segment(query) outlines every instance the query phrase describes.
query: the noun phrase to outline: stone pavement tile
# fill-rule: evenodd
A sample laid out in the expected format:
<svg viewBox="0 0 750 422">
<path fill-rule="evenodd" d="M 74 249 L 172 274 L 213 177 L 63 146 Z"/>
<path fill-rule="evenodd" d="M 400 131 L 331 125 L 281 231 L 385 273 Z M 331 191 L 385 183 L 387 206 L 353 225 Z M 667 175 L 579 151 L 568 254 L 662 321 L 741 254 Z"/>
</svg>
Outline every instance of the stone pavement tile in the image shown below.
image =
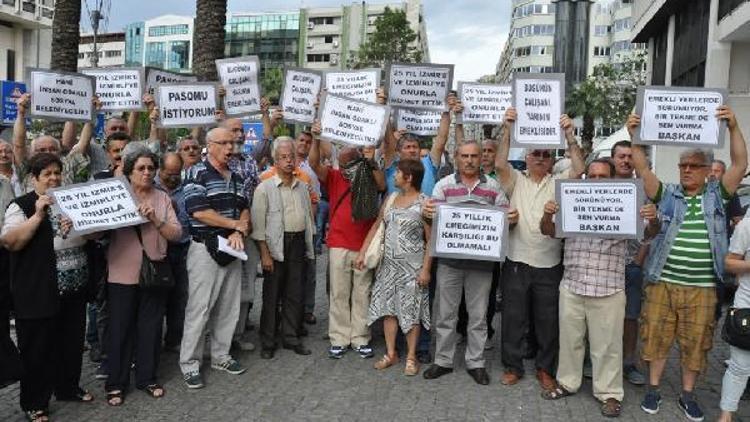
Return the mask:
<svg viewBox="0 0 750 422">
<path fill-rule="evenodd" d="M 486 353 L 491 382 L 490 386 L 479 386 L 467 375 L 463 362 L 464 345 L 456 349 L 455 372 L 436 380 L 403 376 L 403 363 L 382 371 L 373 370 L 374 359 L 363 360 L 351 350 L 340 361 L 327 358 L 328 342 L 322 338 L 327 330 L 327 302 L 324 282 L 318 282 L 316 315 L 319 324 L 307 327 L 311 334 L 303 341 L 314 353 L 310 356 L 298 356 L 288 350 L 279 350 L 273 360 L 261 360 L 258 352 L 241 352 L 234 355 L 248 369 L 245 374 L 234 376 L 212 370 L 206 361 L 202 370 L 207 387 L 199 390 L 188 390 L 184 385 L 177 363 L 177 354 L 163 353 L 158 379 L 166 387 L 167 395 L 158 401 L 137 390 L 129 393 L 122 408 L 110 408 L 104 401 L 103 382 L 94 379 L 95 366 L 85 358 L 81 384 L 97 396 L 94 404 L 50 403 L 53 421 L 214 421 L 218 420 L 261 421 L 412 421 L 557 421 L 596 422 L 608 420 L 600 415 L 599 404 L 591 395 L 591 381 L 586 379 L 576 395 L 552 402 L 543 400 L 534 374 L 533 361 L 526 361 L 527 375 L 515 387 L 502 386 L 499 381 L 502 371 L 499 346 Z M 649 416 L 639 408 L 644 389 L 625 382 L 625 397 L 621 422 L 669 422 L 686 420 L 676 403 L 680 387 L 679 362 L 675 351 L 669 360 L 662 385 L 663 406 L 659 415 Z M 717 335 L 715 347 L 709 354 L 709 368 L 698 384 L 699 399 L 710 422 L 717 417 L 722 378 L 728 349 Z M 18 384 L 0 391 L 0 422 L 24 421 L 18 405 Z M 750 422 L 750 402 L 741 402 L 737 420 Z M 381 330 L 372 337 L 377 357 L 385 352 Z M 324 280 L 325 259 L 319 259 L 318 280 Z M 251 311 L 255 322 L 259 320 L 260 305 Z M 251 340 L 259 344 L 256 330 L 251 332 Z M 255 293 L 260 297 L 260 283 Z"/>
</svg>

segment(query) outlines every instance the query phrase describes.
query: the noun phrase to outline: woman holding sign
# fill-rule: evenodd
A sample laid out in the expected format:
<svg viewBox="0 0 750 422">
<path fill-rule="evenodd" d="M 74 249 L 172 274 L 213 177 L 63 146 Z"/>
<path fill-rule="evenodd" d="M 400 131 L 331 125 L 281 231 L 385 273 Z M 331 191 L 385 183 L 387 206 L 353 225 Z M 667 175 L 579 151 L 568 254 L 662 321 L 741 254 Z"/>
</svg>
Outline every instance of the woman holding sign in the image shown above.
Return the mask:
<svg viewBox="0 0 750 422">
<path fill-rule="evenodd" d="M 354 264 L 361 270 L 365 268 L 365 254 L 371 242 L 383 242 L 382 260 L 378 268 L 372 292 L 368 317 L 370 325 L 383 317 L 387 353 L 373 365 L 377 369 L 385 369 L 397 363 L 399 359 L 396 350 L 396 336 L 399 325 L 407 340 L 407 356 L 404 374 L 408 376 L 418 375 L 419 369 L 416 350 L 420 329 L 420 322 L 428 330 L 430 326 L 430 313 L 427 287 L 430 281 L 431 256 L 426 252 L 429 243 L 430 225 L 424 222 L 421 216 L 421 209 L 426 196 L 419 194 L 425 169 L 422 163 L 411 158 L 398 161 L 395 183 L 400 192 L 391 194 L 381 209 L 378 219 L 372 227 Z M 375 238 L 378 227 L 384 223 L 383 238 Z"/>
<path fill-rule="evenodd" d="M 54 154 L 40 153 L 32 157 L 29 164 L 35 187 L 33 191 L 12 201 L 6 212 L 1 241 L 10 252 L 11 294 L 16 311 L 16 329 L 20 353 L 25 371 L 21 380 L 20 403 L 30 421 L 48 421 L 48 405 L 53 391 L 58 400 L 85 402 L 92 402 L 93 396 L 79 386 L 85 328 L 86 283 L 88 278 L 86 253 L 83 248 L 85 241 L 82 237 L 67 237 L 71 227 L 70 220 L 51 215 L 49 210 L 52 200 L 47 194 L 48 189 L 59 187 L 62 181 L 62 163 Z"/>
<path fill-rule="evenodd" d="M 168 193 L 154 188 L 154 181 L 159 161 L 155 154 L 144 148 L 125 156 L 122 173 L 129 179 L 139 211 L 147 222 L 135 227 L 122 227 L 111 232 L 108 260 L 109 277 L 108 282 L 108 302 L 111 309 L 108 330 L 108 376 L 105 386 L 107 393 L 107 403 L 112 406 L 121 406 L 130 380 L 130 368 L 135 356 L 136 366 L 136 387 L 154 398 L 161 398 L 165 393 L 164 387 L 155 382 L 162 336 L 161 332 L 167 297 L 169 289 L 165 287 L 145 287 L 141 278 L 141 265 L 145 255 L 153 262 L 166 259 L 167 241 L 179 241 L 181 234 L 181 228 Z"/>
</svg>

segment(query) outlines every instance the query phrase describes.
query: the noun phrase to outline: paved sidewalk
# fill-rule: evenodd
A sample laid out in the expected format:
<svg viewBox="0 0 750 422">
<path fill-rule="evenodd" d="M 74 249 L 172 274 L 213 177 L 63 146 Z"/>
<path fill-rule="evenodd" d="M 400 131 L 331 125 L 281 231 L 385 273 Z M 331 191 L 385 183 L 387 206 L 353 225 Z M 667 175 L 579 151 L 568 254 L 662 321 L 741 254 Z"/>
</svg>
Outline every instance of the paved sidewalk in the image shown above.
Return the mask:
<svg viewBox="0 0 750 422">
<path fill-rule="evenodd" d="M 463 368 L 463 347 L 457 351 L 456 371 L 437 380 L 427 381 L 420 376 L 409 378 L 402 375 L 403 364 L 381 372 L 372 369 L 373 359 L 364 360 L 351 351 L 341 361 L 327 358 L 327 341 L 323 339 L 327 326 L 327 306 L 324 277 L 325 259 L 318 259 L 318 299 L 316 313 L 318 325 L 308 326 L 310 333 L 305 342 L 314 351 L 312 356 L 298 356 L 287 350 L 279 350 L 272 361 L 260 360 L 258 351 L 235 355 L 249 370 L 243 375 L 235 376 L 217 372 L 204 365 L 205 389 L 189 390 L 183 384 L 175 353 L 164 353 L 160 369 L 160 379 L 167 391 L 165 398 L 156 400 L 137 390 L 129 393 L 122 408 L 110 408 L 104 401 L 103 382 L 94 379 L 95 365 L 85 357 L 82 384 L 97 397 L 93 404 L 76 404 L 51 401 L 51 419 L 58 421 L 281 421 L 289 420 L 334 421 L 406 420 L 427 421 L 602 421 L 598 404 L 591 395 L 591 382 L 586 380 L 580 393 L 556 402 L 542 400 L 529 360 L 526 377 L 514 387 L 503 386 L 498 382 L 502 371 L 498 340 L 494 349 L 487 352 L 491 383 L 488 387 L 475 384 Z M 677 395 L 680 389 L 679 362 L 674 355 L 669 361 L 662 387 L 663 405 L 659 415 L 649 416 L 638 408 L 644 389 L 627 384 L 622 421 L 687 421 L 677 406 Z M 698 384 L 698 393 L 708 421 L 716 420 L 725 360 L 729 350 L 717 336 L 716 347 L 710 352 L 708 373 Z M 18 404 L 18 384 L 0 390 L 0 421 L 14 422 L 24 420 Z M 742 401 L 737 420 L 750 422 L 750 402 Z M 376 356 L 383 354 L 383 340 L 375 337 Z M 252 311 L 255 322 L 259 317 L 259 308 Z"/>
</svg>

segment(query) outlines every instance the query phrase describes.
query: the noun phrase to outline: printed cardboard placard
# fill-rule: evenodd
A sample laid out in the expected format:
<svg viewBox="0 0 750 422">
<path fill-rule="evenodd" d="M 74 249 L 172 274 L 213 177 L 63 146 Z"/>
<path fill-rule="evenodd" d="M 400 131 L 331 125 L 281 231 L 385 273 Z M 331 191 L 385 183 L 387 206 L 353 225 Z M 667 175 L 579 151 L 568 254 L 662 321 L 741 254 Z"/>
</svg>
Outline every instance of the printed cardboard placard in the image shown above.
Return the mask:
<svg viewBox="0 0 750 422">
<path fill-rule="evenodd" d="M 184 83 L 197 82 L 198 78 L 197 76 L 190 74 L 179 73 L 153 67 L 146 67 L 146 83 L 145 92 L 155 96 L 157 87 L 161 84 L 170 83 L 172 84 L 177 83 Z"/>
<path fill-rule="evenodd" d="M 516 73 L 512 82 L 513 94 L 513 104 L 517 112 L 517 119 L 514 125 L 511 147 L 524 148 L 565 148 L 565 143 L 564 131 L 560 128 L 559 120 L 564 111 L 565 85 L 565 74 L 546 73 L 538 74 Z"/>
<path fill-rule="evenodd" d="M 393 63 L 388 66 L 386 86 L 388 87 L 388 105 L 393 107 L 439 111 L 448 111 L 447 97 L 452 87 L 454 64 L 415 64 Z"/>
<path fill-rule="evenodd" d="M 322 86 L 322 73 L 306 69 L 294 68 L 285 69 L 283 86 L 281 92 L 280 103 L 283 113 L 285 122 L 304 124 L 312 124 L 316 116 L 316 110 L 315 106 Z"/>
<path fill-rule="evenodd" d="M 644 226 L 643 220 L 640 216 L 640 209 L 645 197 L 642 179 L 623 180 L 613 179 L 581 180 L 577 178 L 568 180 L 556 180 L 556 200 L 560 207 L 559 211 L 555 216 L 556 234 L 558 238 L 583 236 L 616 239 L 642 239 Z"/>
<path fill-rule="evenodd" d="M 80 70 L 82 73 L 96 78 L 96 93 L 102 105 L 101 112 L 133 111 L 143 109 L 142 97 L 144 90 L 144 73 L 142 68 L 92 68 Z"/>
<path fill-rule="evenodd" d="M 421 136 L 434 136 L 438 133 L 442 116 L 442 112 L 438 112 L 423 110 L 399 109 L 394 109 L 395 117 L 395 125 L 398 130 L 404 129 L 411 134 Z"/>
<path fill-rule="evenodd" d="M 491 124 L 495 125 L 499 125 L 503 124 L 505 111 L 512 106 L 512 85 L 476 83 L 468 82 L 458 82 L 458 94 L 463 106 L 463 112 L 459 115 L 461 123 Z"/>
<path fill-rule="evenodd" d="M 377 90 L 380 86 L 381 74 L 381 70 L 377 68 L 366 69 L 346 71 L 329 71 L 325 72 L 325 88 L 327 93 L 354 99 L 373 103 L 377 103 Z"/>
<path fill-rule="evenodd" d="M 726 103 L 728 93 L 725 89 L 719 89 L 684 87 L 647 86 L 637 88 L 636 113 L 641 116 L 641 125 L 635 132 L 634 143 L 639 144 L 718 148 L 722 148 L 725 138 L 726 121 L 716 119 L 717 108 Z"/>
<path fill-rule="evenodd" d="M 9 125 L 13 125 L 17 116 L 17 101 L 23 94 L 27 92 L 26 85 L 25 83 L 10 81 L 1 81 L 2 101 L 2 110 L 0 114 L 2 117 L 2 124 Z M 30 125 L 30 119 L 27 119 L 27 125 Z"/>
<path fill-rule="evenodd" d="M 218 101 L 218 88 L 215 82 L 194 82 L 181 84 L 161 84 L 157 89 L 157 96 L 159 105 L 159 124 L 161 128 L 180 127 L 198 127 L 216 124 L 216 113 Z"/>
<path fill-rule="evenodd" d="M 499 208 L 475 203 L 446 203 L 438 205 L 432 227 L 432 233 L 430 241 L 430 249 L 432 257 L 501 262 L 505 259 L 508 232 L 507 217 L 506 212 Z"/>
<path fill-rule="evenodd" d="M 77 236 L 102 231 L 141 224 L 147 221 L 140 214 L 130 186 L 124 176 L 114 178 L 98 180 L 51 189 L 46 192 L 55 199 L 52 207 L 53 213 L 64 215 L 73 222 L 71 233 Z"/>
<path fill-rule="evenodd" d="M 324 93 L 321 97 L 321 105 L 319 113 L 321 128 L 321 139 L 358 147 L 371 146 L 377 146 L 384 135 L 391 109 L 387 106 Z"/>
<path fill-rule="evenodd" d="M 69 121 L 92 122 L 95 116 L 93 100 L 95 92 L 95 77 L 76 73 L 53 71 L 42 69 L 31 68 L 27 71 L 30 88 L 31 100 L 29 117 L 55 121 Z"/>
<path fill-rule="evenodd" d="M 257 56 L 246 56 L 242 57 L 216 60 L 217 69 L 220 81 L 226 92 L 224 99 L 224 111 L 227 116 L 240 116 L 256 114 L 260 112 L 260 103 L 261 97 L 258 76 L 260 69 L 260 63 Z"/>
</svg>

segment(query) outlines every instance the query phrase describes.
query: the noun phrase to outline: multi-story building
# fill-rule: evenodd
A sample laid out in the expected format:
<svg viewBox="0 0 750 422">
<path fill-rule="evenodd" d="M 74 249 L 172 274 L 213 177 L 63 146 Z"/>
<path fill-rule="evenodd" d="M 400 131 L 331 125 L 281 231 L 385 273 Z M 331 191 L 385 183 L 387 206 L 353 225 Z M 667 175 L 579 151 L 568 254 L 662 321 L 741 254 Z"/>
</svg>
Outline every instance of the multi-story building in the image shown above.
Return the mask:
<svg viewBox="0 0 750 422">
<path fill-rule="evenodd" d="M 97 34 L 96 41 L 96 50 L 98 53 L 97 67 L 122 67 L 125 63 L 125 32 Z M 78 66 L 79 69 L 84 68 L 93 67 L 94 49 L 94 35 L 90 34 L 81 34 L 79 45 Z"/>
<path fill-rule="evenodd" d="M 376 19 L 384 13 L 385 8 L 404 10 L 412 30 L 418 35 L 414 45 L 422 52 L 423 61 L 429 62 L 429 53 L 426 29 L 421 0 L 406 0 L 400 3 L 380 4 L 369 4 L 365 2 L 357 2 L 339 7 L 317 8 L 304 8 L 300 10 L 300 64 L 304 67 L 314 69 L 344 69 L 356 55 L 360 45 L 366 41 L 368 35 L 374 32 Z"/>
<path fill-rule="evenodd" d="M 194 21 L 193 17 L 170 15 L 165 15 L 143 22 L 138 22 L 127 25 L 125 33 L 126 38 L 125 61 L 126 66 L 151 66 L 181 72 L 189 72 L 192 67 L 192 48 Z"/>
<path fill-rule="evenodd" d="M 508 81 L 514 72 L 548 73 L 553 71 L 555 22 L 556 4 L 550 0 L 512 0 L 513 10 L 511 20 L 510 32 L 496 70 L 497 81 Z M 631 44 L 630 36 L 632 7 L 632 0 L 600 0 L 591 5 L 589 21 L 589 30 L 587 64 L 587 73 L 591 74 L 595 66 L 604 63 L 619 63 L 632 51 L 645 48 L 645 44 Z"/>
<path fill-rule="evenodd" d="M 635 0 L 633 6 L 632 42 L 648 43 L 648 84 L 656 85 L 725 88 L 729 93 L 728 103 L 733 109 L 744 134 L 750 136 L 750 50 L 750 0 L 693 0 L 689 2 L 677 0 Z M 654 148 L 653 157 L 655 172 L 664 180 L 673 182 L 678 180 L 677 161 L 679 157 L 679 148 L 659 146 Z M 728 159 L 728 141 L 724 148 L 714 151 L 718 158 Z"/>
<path fill-rule="evenodd" d="M 49 67 L 51 58 L 52 33 L 51 29 L 54 12 L 54 0 L 0 0 L 0 79 L 22 81 L 24 77 L 24 68 L 29 67 Z"/>
<path fill-rule="evenodd" d="M 273 68 L 281 68 L 301 65 L 299 58 L 300 26 L 300 12 L 265 13 L 234 13 L 228 17 L 226 27 L 225 57 L 233 57 L 255 55 L 259 57 L 261 65 L 261 74 L 264 74 L 266 69 Z"/>
</svg>

